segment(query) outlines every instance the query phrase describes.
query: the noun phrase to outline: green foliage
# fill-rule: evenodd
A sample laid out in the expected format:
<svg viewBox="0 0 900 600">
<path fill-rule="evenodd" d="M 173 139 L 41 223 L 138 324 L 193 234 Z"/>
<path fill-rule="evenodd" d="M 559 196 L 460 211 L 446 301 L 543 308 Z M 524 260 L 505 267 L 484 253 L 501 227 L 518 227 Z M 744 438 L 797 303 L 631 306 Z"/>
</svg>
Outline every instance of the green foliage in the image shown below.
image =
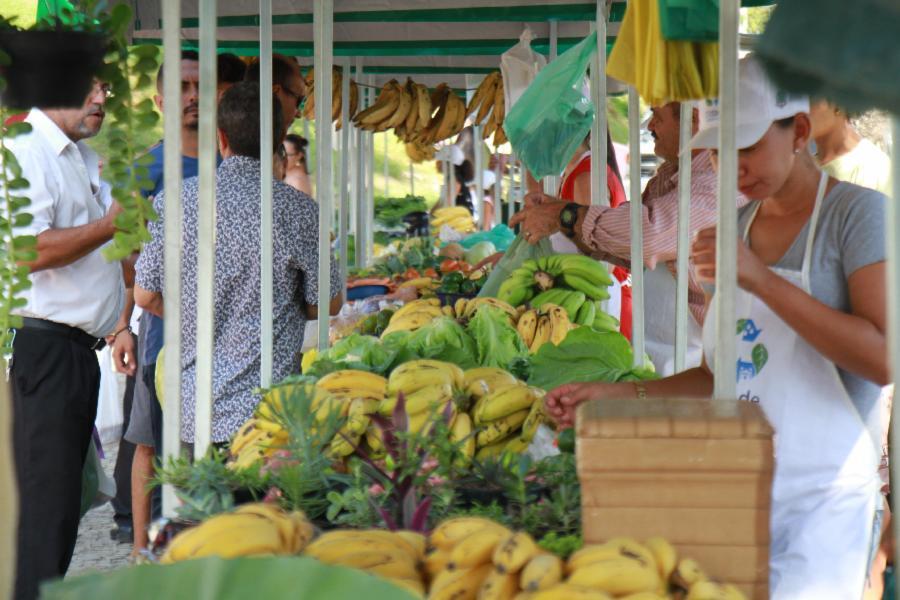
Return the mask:
<svg viewBox="0 0 900 600">
<path fill-rule="evenodd" d="M 581 534 L 565 534 L 561 535 L 556 532 L 549 532 L 542 538 L 538 540 L 538 545 L 544 549 L 565 559 L 578 550 L 585 544 Z"/>
<path fill-rule="evenodd" d="M 424 212 L 428 210 L 424 197 L 420 196 L 413 196 L 408 194 L 404 197 L 392 197 L 386 198 L 382 196 L 375 196 L 374 212 L 376 221 L 386 227 L 398 227 L 403 225 L 403 217 L 412 212 Z"/>
<path fill-rule="evenodd" d="M 21 326 L 21 317 L 9 313 L 13 310 L 26 304 L 26 300 L 20 297 L 21 292 L 31 287 L 28 267 L 19 263 L 33 261 L 37 256 L 35 235 L 15 235 L 14 227 L 28 226 L 34 218 L 26 210 L 31 200 L 16 191 L 29 188 L 29 183 L 22 175 L 22 170 L 14 154 L 7 146 L 8 141 L 31 131 L 31 125 L 24 122 L 5 124 L 10 115 L 9 109 L 0 103 L 0 185 L 2 192 L 0 199 L 0 271 L 0 350 L 5 356 L 11 354 L 13 336 L 9 329 Z M 0 66 L 9 64 L 9 56 L 0 49 Z M 0 92 L 6 86 L 5 80 L 0 75 Z"/>
</svg>

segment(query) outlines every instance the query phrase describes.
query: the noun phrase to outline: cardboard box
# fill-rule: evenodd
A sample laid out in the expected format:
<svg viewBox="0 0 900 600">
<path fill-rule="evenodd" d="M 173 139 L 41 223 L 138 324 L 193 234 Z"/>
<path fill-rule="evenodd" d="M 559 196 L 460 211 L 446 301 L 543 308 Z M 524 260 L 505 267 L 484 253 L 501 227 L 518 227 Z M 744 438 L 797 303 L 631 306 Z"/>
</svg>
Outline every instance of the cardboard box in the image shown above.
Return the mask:
<svg viewBox="0 0 900 600">
<path fill-rule="evenodd" d="M 678 550 L 680 556 L 695 558 L 712 578 L 738 586 L 750 598 L 768 598 L 769 515 L 772 477 L 774 469 L 773 431 L 758 405 L 747 402 L 690 399 L 600 400 L 581 405 L 578 410 L 576 451 L 579 476 L 582 485 L 583 531 L 587 543 L 601 543 L 612 537 L 625 536 L 641 540 L 653 536 L 666 537 Z"/>
</svg>

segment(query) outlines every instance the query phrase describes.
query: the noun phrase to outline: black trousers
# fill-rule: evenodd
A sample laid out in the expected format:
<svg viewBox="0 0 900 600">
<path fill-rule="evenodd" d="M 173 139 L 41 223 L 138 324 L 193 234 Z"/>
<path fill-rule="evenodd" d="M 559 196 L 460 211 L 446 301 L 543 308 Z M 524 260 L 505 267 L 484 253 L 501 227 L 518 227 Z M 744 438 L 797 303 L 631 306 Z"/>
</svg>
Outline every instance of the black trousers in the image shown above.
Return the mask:
<svg viewBox="0 0 900 600">
<path fill-rule="evenodd" d="M 23 329 L 16 332 L 10 376 L 13 401 L 14 454 L 19 496 L 19 516 L 15 600 L 32 600 L 37 597 L 40 582 L 65 575 L 72 558 L 79 526 L 83 468 L 96 416 L 100 379 L 100 371 L 95 351 L 51 332 Z"/>
<path fill-rule="evenodd" d="M 124 418 L 115 467 L 113 476 L 116 484 L 116 495 L 111 502 L 114 512 L 114 520 L 116 524 L 131 526 L 132 522 L 131 495 L 131 468 L 135 449 L 135 445 L 125 439 L 124 435 L 129 426 L 136 381 L 136 378 L 141 376 L 140 361 L 137 361 L 135 374 L 126 378 L 126 386 L 123 399 L 123 412 Z M 135 341 L 135 347 L 137 347 L 137 336 L 132 334 Z"/>
</svg>

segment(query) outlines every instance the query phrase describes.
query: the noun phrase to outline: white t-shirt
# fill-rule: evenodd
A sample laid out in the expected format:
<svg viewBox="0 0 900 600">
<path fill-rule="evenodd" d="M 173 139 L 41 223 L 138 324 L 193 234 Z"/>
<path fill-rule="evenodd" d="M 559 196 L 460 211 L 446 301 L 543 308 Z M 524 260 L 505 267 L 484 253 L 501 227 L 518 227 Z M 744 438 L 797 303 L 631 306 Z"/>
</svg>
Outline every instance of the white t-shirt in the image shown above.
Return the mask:
<svg viewBox="0 0 900 600">
<path fill-rule="evenodd" d="M 890 158 L 870 141 L 864 138 L 851 151 L 836 158 L 822 166 L 823 170 L 837 179 L 879 191 L 888 196 L 892 196 L 891 163 Z"/>
<path fill-rule="evenodd" d="M 61 229 L 85 225 L 103 217 L 106 213 L 101 192 L 97 155 L 83 142 L 73 143 L 55 123 L 40 110 L 32 109 L 26 120 L 33 128 L 33 132 L 11 139 L 7 145 L 14 153 L 30 186 L 21 193 L 32 200 L 27 210 L 34 217 L 30 225 L 16 229 L 16 235 L 37 235 L 49 229 Z M 96 337 L 112 333 L 124 304 L 124 287 L 120 262 L 107 262 L 98 248 L 83 257 L 63 267 L 48 269 L 29 274 L 33 287 L 20 293 L 28 304 L 12 312 L 24 316 L 44 319 L 77 327 Z"/>
</svg>

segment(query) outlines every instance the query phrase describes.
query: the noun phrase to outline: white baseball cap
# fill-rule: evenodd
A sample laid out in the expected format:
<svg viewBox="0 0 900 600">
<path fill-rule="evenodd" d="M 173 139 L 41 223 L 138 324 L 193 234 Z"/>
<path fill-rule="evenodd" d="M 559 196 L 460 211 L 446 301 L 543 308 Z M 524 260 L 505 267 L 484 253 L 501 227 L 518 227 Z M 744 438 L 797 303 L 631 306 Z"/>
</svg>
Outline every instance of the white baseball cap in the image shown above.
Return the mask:
<svg viewBox="0 0 900 600">
<path fill-rule="evenodd" d="M 737 149 L 750 147 L 761 139 L 773 122 L 802 113 L 808 113 L 810 109 L 808 96 L 791 94 L 777 88 L 766 75 L 760 62 L 752 55 L 748 55 L 739 61 L 738 106 L 736 133 Z M 718 99 L 709 99 L 698 103 L 700 110 L 700 124 L 699 131 L 690 142 L 690 149 L 718 148 L 720 113 Z"/>
</svg>

